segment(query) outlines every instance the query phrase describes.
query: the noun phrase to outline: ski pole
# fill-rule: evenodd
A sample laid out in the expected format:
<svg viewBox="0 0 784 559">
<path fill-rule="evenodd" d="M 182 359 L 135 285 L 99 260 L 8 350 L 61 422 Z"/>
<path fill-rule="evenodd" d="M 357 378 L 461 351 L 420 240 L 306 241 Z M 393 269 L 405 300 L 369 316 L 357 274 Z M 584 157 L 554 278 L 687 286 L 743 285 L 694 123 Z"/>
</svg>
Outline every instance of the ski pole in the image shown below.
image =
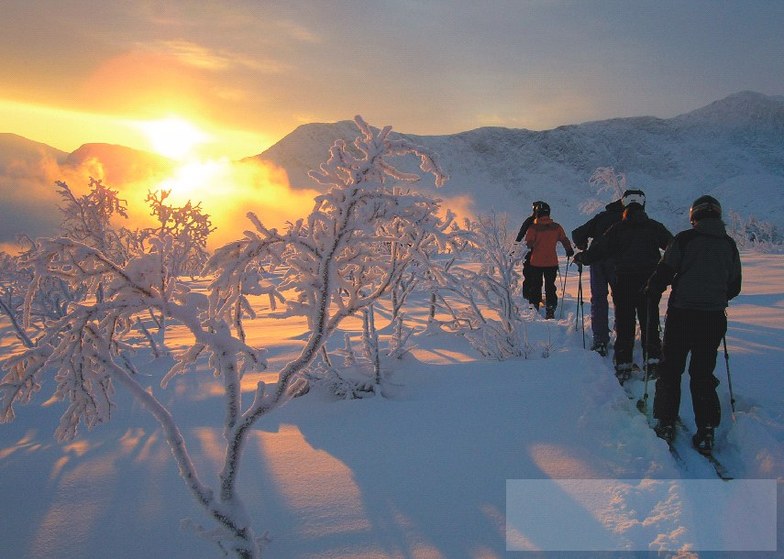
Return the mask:
<svg viewBox="0 0 784 559">
<path fill-rule="evenodd" d="M 735 421 L 735 400 L 733 392 L 729 363 L 729 355 L 727 347 L 726 338 L 726 334 L 723 338 L 723 345 L 725 361 L 726 368 L 728 381 L 728 388 L 729 390 L 733 421 Z"/>
<path fill-rule="evenodd" d="M 647 326 L 645 335 L 640 337 L 644 338 L 643 349 L 644 369 L 645 373 L 644 378 L 644 393 L 642 398 L 638 400 L 637 405 L 638 410 L 647 414 L 647 402 L 649 398 L 648 389 L 650 363 L 648 363 L 650 338 L 653 328 L 653 304 L 654 300 L 650 297 L 646 297 L 647 316 L 646 321 Z"/>
<path fill-rule="evenodd" d="M 578 298 L 577 296 L 578 305 L 576 312 L 576 321 L 579 320 L 581 330 L 583 346 L 584 350 L 586 347 L 585 339 L 584 316 L 584 305 L 582 285 L 582 272 L 583 268 L 582 264 L 578 262 Z"/>
<path fill-rule="evenodd" d="M 567 256 L 565 271 L 563 278 L 562 286 L 561 301 L 559 302 L 561 307 L 560 311 L 559 318 L 563 318 L 564 306 L 564 301 L 566 284 L 568 275 L 568 271 L 570 263 L 570 257 Z M 559 272 L 560 274 L 560 267 Z"/>
</svg>

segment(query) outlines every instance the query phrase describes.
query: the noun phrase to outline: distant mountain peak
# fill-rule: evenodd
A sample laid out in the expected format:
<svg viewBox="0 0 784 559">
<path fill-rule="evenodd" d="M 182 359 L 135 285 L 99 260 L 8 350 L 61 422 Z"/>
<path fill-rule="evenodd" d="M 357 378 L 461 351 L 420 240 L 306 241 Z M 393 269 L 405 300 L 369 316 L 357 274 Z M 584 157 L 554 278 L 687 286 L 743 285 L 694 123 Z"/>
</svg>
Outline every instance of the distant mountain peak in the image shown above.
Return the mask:
<svg viewBox="0 0 784 559">
<path fill-rule="evenodd" d="M 780 96 L 770 96 L 752 91 L 741 91 L 711 103 L 701 108 L 679 116 L 675 119 L 686 121 L 700 121 L 709 123 L 735 126 L 741 124 L 775 120 L 784 122 L 784 98 Z"/>
<path fill-rule="evenodd" d="M 100 164 L 104 179 L 110 185 L 141 180 L 146 178 L 171 172 L 175 164 L 171 159 L 155 154 L 119 145 L 102 143 L 89 143 L 83 145 L 67 156 L 64 162 L 66 166 L 78 167 L 95 162 Z"/>
</svg>

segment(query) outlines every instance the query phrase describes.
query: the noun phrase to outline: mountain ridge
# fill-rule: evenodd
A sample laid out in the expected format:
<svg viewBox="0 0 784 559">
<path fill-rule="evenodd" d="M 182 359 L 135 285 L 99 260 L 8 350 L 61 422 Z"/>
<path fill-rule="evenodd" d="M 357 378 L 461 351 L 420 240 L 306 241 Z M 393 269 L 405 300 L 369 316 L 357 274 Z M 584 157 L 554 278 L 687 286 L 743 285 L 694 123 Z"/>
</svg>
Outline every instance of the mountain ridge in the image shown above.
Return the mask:
<svg viewBox="0 0 784 559">
<path fill-rule="evenodd" d="M 533 200 L 547 199 L 562 218 L 573 223 L 585 218 L 578 204 L 593 195 L 587 181 L 597 167 L 611 167 L 627 176 L 630 185 L 647 191 L 651 214 L 667 214 L 661 219 L 674 229 L 688 226 L 686 215 L 689 204 L 699 195 L 707 193 L 723 197 L 726 207 L 743 215 L 756 215 L 783 225 L 784 195 L 784 97 L 742 91 L 690 112 L 667 119 L 649 116 L 616 118 L 565 125 L 543 131 L 497 127 L 483 127 L 450 135 L 430 136 L 396 133 L 434 151 L 451 179 L 438 196 L 474 196 L 474 212 L 507 211 L 514 207 L 521 218 Z M 326 158 L 329 146 L 325 138 L 352 140 L 357 130 L 350 120 L 332 124 L 316 123 L 303 125 L 255 158 L 284 167 L 293 186 L 313 187 L 306 174 Z M 747 183 L 763 195 L 764 203 L 748 195 Z M 432 189 L 432 181 L 426 179 L 425 188 Z"/>
<path fill-rule="evenodd" d="M 605 119 L 565 125 L 542 131 L 494 126 L 482 127 L 447 135 L 415 135 L 393 130 L 392 134 L 418 143 L 434 153 L 450 179 L 445 187 L 436 191 L 432 178 L 426 177 L 416 187 L 443 199 L 446 207 L 459 208 L 460 213 L 508 213 L 514 222 L 528 214 L 532 200 L 547 200 L 553 208 L 554 216 L 568 230 L 586 220 L 585 208 L 594 209 L 611 200 L 607 195 L 600 199 L 589 185 L 590 176 L 598 167 L 610 167 L 627 176 L 629 186 L 646 190 L 649 213 L 674 230 L 688 227 L 687 208 L 698 195 L 713 194 L 726 208 L 744 216 L 755 216 L 784 228 L 784 96 L 771 96 L 751 91 L 742 91 L 672 118 L 641 116 Z M 126 147 L 103 144 L 85 144 L 70 154 L 12 134 L 0 134 L 0 187 L 6 189 L 21 172 L 12 160 L 26 159 L 28 169 L 35 158 L 50 157 L 67 169 L 96 157 L 119 181 L 140 177 L 150 168 L 165 169 L 170 162 L 160 156 Z M 300 126 L 265 151 L 240 160 L 259 160 L 285 170 L 293 189 L 320 189 L 307 175 L 327 159 L 331 145 L 339 138 L 351 143 L 359 131 L 351 119 L 331 123 L 309 123 Z M 403 170 L 415 171 L 415 162 L 402 162 Z"/>
</svg>

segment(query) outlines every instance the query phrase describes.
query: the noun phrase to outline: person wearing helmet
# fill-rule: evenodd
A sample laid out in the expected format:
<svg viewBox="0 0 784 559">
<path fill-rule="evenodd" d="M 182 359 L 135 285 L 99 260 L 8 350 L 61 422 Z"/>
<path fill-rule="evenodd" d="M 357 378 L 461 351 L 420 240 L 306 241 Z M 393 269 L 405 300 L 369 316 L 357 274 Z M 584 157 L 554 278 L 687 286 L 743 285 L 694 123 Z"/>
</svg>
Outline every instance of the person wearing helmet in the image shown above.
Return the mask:
<svg viewBox="0 0 784 559">
<path fill-rule="evenodd" d="M 512 252 L 513 254 L 517 253 L 519 245 L 524 238 L 530 226 L 536 218 L 539 210 L 543 205 L 547 206 L 546 202 L 536 201 L 532 205 L 532 213 L 523 221 L 515 240 L 515 247 Z M 531 267 L 530 263 L 531 251 L 527 250 L 523 259 L 522 276 L 522 294 L 524 299 L 529 300 L 529 292 L 531 284 L 529 280 L 531 276 Z"/>
<path fill-rule="evenodd" d="M 604 258 L 611 257 L 614 263 L 615 283 L 611 286 L 615 315 L 615 326 L 616 338 L 614 350 L 614 360 L 616 375 L 621 385 L 629 379 L 634 369 L 633 354 L 637 321 L 640 326 L 642 346 L 647 360 L 645 366 L 649 375 L 654 372 L 660 357 L 661 348 L 659 334 L 658 300 L 647 299 L 643 293 L 646 282 L 655 268 L 661 256 L 661 251 L 665 249 L 673 237 L 664 225 L 648 217 L 645 211 L 645 195 L 643 191 L 635 189 L 625 191 L 621 199 L 624 206 L 622 220 L 608 228 L 604 235 L 594 241 L 588 249 L 575 255 L 575 261 L 581 264 L 591 264 Z"/>
<path fill-rule="evenodd" d="M 610 292 L 610 287 L 615 281 L 613 258 L 608 257 L 593 262 L 590 267 L 590 278 L 591 304 L 590 309 L 593 340 L 592 350 L 603 356 L 607 354 L 610 333 L 608 296 Z M 589 239 L 593 242 L 604 234 L 608 228 L 621 220 L 624 207 L 621 198 L 606 205 L 604 210 L 595 215 L 588 221 L 572 231 L 571 236 L 576 248 L 580 250 L 586 250 L 589 245 Z"/>
<path fill-rule="evenodd" d="M 527 290 L 526 297 L 532 306 L 538 309 L 542 301 L 542 289 L 544 285 L 546 318 L 553 319 L 558 302 L 557 291 L 555 281 L 558 271 L 558 256 L 556 250 L 557 243 L 561 243 L 568 258 L 575 254 L 572 246 L 562 226 L 551 219 L 550 214 L 550 206 L 544 202 L 538 202 L 535 208 L 536 217 L 526 232 L 524 240 L 530 251 L 529 286 Z"/>
<path fill-rule="evenodd" d="M 742 270 L 738 249 L 734 241 L 728 236 L 723 222 L 721 205 L 714 197 L 705 195 L 696 199 L 691 206 L 689 215 L 692 228 L 678 233 L 667 249 L 647 283 L 646 294 L 659 298 L 668 285 L 673 285 L 669 298 L 661 360 L 654 401 L 654 416 L 657 420 L 655 432 L 669 443 L 673 442 L 681 395 L 681 378 L 686 365 L 687 355 L 691 354 L 689 364 L 690 386 L 694 416 L 697 429 L 692 441 L 697 450 L 709 455 L 713 448 L 715 428 L 719 426 L 721 418 L 720 402 L 716 392 L 719 381 L 713 374 L 715 368 L 718 348 L 727 330 L 726 308 L 729 301 L 741 292 Z"/>
</svg>

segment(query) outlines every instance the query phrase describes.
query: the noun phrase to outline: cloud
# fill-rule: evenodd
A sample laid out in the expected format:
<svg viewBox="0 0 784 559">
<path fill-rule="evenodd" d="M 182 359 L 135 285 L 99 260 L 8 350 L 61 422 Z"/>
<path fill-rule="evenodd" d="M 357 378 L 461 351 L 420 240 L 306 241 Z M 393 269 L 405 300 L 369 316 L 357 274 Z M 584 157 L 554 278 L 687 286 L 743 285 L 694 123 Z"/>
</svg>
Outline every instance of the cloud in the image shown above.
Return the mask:
<svg viewBox="0 0 784 559">
<path fill-rule="evenodd" d="M 310 213 L 317 191 L 291 187 L 285 171 L 255 160 L 233 162 L 227 159 L 192 161 L 178 167 L 150 166 L 143 153 L 134 158 L 132 150 L 115 146 L 96 146 L 93 150 L 59 161 L 49 155 L 28 151 L 24 156 L 0 157 L 0 196 L 4 202 L 0 206 L 0 246 L 11 252 L 17 252 L 16 238 L 21 234 L 34 238 L 56 236 L 61 221 L 60 202 L 54 182 L 60 180 L 65 181 L 76 195 L 87 193 L 90 177 L 102 180 L 104 184 L 118 191 L 128 208 L 128 219 L 117 218 L 114 226 L 136 229 L 155 225 L 146 200 L 148 191 L 171 190 L 169 204 L 182 207 L 187 201 L 201 204 L 202 211 L 210 216 L 216 231 L 209 237 L 208 248 L 213 249 L 242 237 L 244 230 L 252 226 L 246 215 L 251 210 L 269 227 L 282 227 Z"/>
<path fill-rule="evenodd" d="M 195 42 L 184 40 L 169 40 L 152 43 L 137 43 L 136 48 L 141 52 L 146 52 L 156 55 L 161 55 L 174 58 L 186 66 L 210 72 L 223 72 L 235 69 L 248 69 L 258 73 L 276 74 L 291 69 L 289 65 L 273 59 L 260 56 L 256 54 L 252 56 L 227 49 L 214 49 Z"/>
</svg>

